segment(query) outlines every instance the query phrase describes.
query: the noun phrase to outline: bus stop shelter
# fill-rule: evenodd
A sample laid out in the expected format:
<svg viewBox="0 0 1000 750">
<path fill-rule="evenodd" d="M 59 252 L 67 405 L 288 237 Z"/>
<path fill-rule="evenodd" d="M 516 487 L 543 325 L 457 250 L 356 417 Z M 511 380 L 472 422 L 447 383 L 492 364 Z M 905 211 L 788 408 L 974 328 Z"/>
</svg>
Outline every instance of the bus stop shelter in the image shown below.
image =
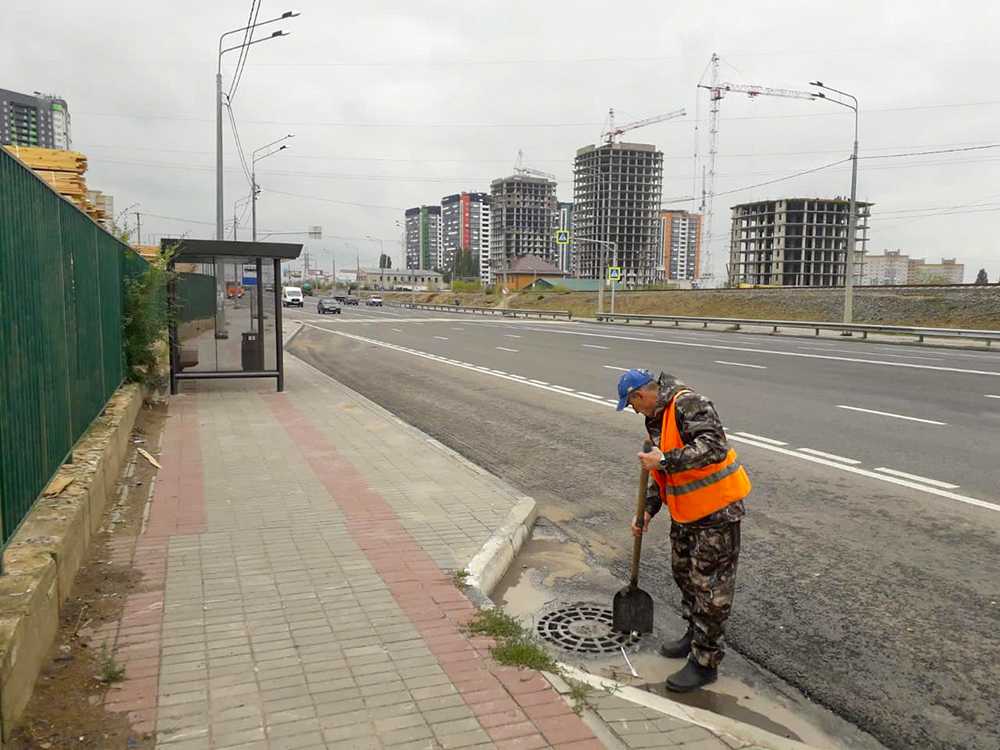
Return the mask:
<svg viewBox="0 0 1000 750">
<path fill-rule="evenodd" d="M 170 253 L 169 269 L 172 273 L 168 289 L 170 368 L 170 393 L 177 394 L 180 381 L 197 379 L 254 378 L 274 378 L 279 392 L 284 390 L 281 287 L 281 262 L 299 258 L 302 244 L 180 239 L 161 239 L 161 251 Z"/>
</svg>

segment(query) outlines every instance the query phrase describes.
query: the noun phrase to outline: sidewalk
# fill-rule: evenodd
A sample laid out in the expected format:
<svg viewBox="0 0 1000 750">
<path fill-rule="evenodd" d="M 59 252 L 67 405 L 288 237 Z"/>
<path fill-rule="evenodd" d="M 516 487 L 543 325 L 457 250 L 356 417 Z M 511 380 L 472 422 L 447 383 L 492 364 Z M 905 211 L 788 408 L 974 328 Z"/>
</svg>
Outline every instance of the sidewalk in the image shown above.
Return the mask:
<svg viewBox="0 0 1000 750">
<path fill-rule="evenodd" d="M 129 597 L 122 620 L 95 633 L 96 641 L 107 640 L 126 669 L 126 680 L 108 693 L 107 709 L 127 712 L 136 731 L 155 732 L 156 746 L 172 750 L 368 748 L 675 748 L 718 750 L 753 746 L 602 692 L 580 718 L 552 683 L 537 673 L 499 666 L 489 659 L 489 639 L 467 637 L 461 627 L 474 613 L 473 603 L 452 583 L 451 572 L 465 567 L 524 497 L 356 394 L 290 356 L 286 360 L 287 393 L 275 394 L 272 381 L 189 382 L 170 403 L 170 417 L 159 448 L 160 470 L 143 534 L 114 548 L 115 561 L 130 562 L 144 573 L 142 592 Z"/>
</svg>

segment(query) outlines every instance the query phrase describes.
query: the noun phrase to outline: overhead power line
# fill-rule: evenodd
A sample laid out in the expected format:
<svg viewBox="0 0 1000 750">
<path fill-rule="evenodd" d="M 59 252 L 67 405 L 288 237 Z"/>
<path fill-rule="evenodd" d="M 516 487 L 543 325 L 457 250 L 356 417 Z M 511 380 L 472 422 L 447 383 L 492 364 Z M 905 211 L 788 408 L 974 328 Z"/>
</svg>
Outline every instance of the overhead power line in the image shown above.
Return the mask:
<svg viewBox="0 0 1000 750">
<path fill-rule="evenodd" d="M 250 15 L 251 19 L 248 23 L 248 27 L 240 52 L 240 57 L 237 63 L 236 71 L 228 95 L 230 103 L 234 98 L 240 83 L 249 53 L 250 42 L 252 39 L 261 5 L 261 0 L 252 0 Z"/>
</svg>

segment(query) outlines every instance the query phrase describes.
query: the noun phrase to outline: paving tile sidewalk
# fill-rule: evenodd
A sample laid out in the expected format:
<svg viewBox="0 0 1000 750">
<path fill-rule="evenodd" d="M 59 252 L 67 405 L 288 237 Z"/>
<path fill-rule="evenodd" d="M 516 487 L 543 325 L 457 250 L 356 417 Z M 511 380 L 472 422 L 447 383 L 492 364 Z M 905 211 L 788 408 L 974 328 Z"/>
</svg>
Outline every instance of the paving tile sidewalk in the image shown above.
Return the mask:
<svg viewBox="0 0 1000 750">
<path fill-rule="evenodd" d="M 286 394 L 273 393 L 273 383 L 185 382 L 183 394 L 172 399 L 159 457 L 161 464 L 144 532 L 135 543 L 118 543 L 113 556 L 144 571 L 142 591 L 128 598 L 123 619 L 99 632 L 126 667 L 126 680 L 108 693 L 107 708 L 128 712 L 135 728 L 155 733 L 157 747 L 173 750 L 368 748 L 515 748 L 684 747 L 693 750 L 722 750 L 743 745 L 724 742 L 705 729 L 628 710 L 609 696 L 588 713 L 603 741 L 540 674 L 498 666 L 489 659 L 489 639 L 467 637 L 461 626 L 474 614 L 473 604 L 451 583 L 450 572 L 465 566 L 522 497 L 501 482 L 473 468 L 363 398 L 289 356 Z"/>
</svg>

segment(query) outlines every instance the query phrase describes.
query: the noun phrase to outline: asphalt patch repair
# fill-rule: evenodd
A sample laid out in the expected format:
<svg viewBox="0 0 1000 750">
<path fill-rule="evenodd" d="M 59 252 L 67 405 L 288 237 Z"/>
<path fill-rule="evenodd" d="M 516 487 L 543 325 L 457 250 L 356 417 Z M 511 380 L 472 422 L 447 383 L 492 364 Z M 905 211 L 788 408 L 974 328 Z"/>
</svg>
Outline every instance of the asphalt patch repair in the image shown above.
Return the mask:
<svg viewBox="0 0 1000 750">
<path fill-rule="evenodd" d="M 142 528 L 145 507 L 157 469 L 136 452 L 141 447 L 155 454 L 166 419 L 166 405 L 145 403 L 141 409 L 130 439 L 125 474 L 119 478 L 117 499 L 108 503 L 99 533 L 93 538 L 88 555 L 74 580 L 72 593 L 63 606 L 58 633 L 27 706 L 8 743 L 10 750 L 111 750 L 150 750 L 156 745 L 153 733 L 138 733 L 131 728 L 127 714 L 106 710 L 105 698 L 124 675 L 110 648 L 94 635 L 102 625 L 120 621 L 127 596 L 144 591 L 142 574 L 130 566 L 113 561 L 112 547 L 133 548 Z"/>
</svg>

